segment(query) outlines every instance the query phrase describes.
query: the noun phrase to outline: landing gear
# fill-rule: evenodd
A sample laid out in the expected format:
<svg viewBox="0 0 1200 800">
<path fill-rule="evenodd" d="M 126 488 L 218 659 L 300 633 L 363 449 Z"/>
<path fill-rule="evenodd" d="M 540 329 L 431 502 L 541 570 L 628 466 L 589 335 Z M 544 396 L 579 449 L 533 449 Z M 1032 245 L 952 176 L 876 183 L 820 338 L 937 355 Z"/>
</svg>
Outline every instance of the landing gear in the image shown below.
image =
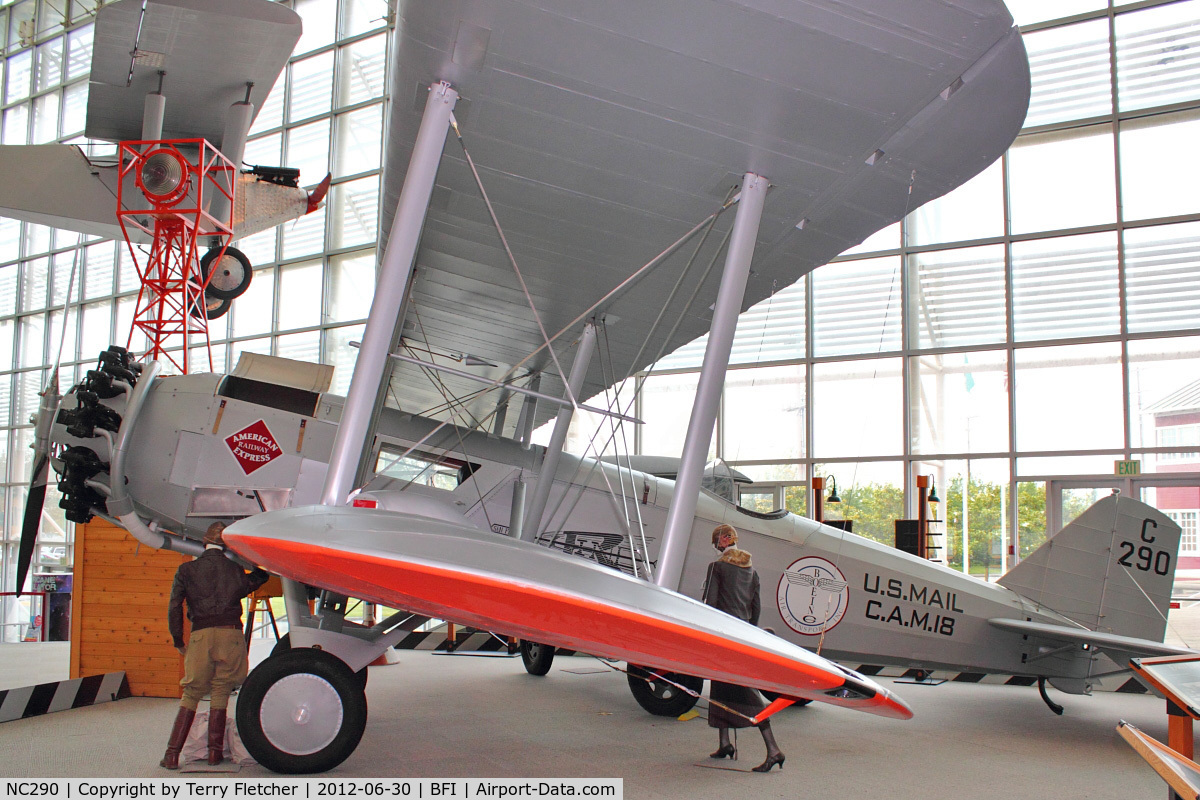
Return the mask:
<svg viewBox="0 0 1200 800">
<path fill-rule="evenodd" d="M 628 668 L 627 680 L 631 691 L 635 699 L 646 711 L 657 716 L 678 717 L 694 707 L 703 688 L 704 680 L 696 677 L 658 670 L 651 670 L 630 664 Z M 695 693 L 695 696 L 673 684 L 678 684 Z"/>
<path fill-rule="evenodd" d="M 219 247 L 213 247 L 200 260 L 200 272 L 202 279 L 207 277 L 212 273 L 205 290 L 207 296 L 221 300 L 234 300 L 247 290 L 254 274 L 249 260 L 245 254 L 233 247 L 226 247 L 223 256 Z"/>
<path fill-rule="evenodd" d="M 193 304 L 190 312 L 192 317 L 199 319 L 202 317 L 208 320 L 212 320 L 217 319 L 225 315 L 229 310 L 233 301 L 229 299 L 220 299 L 206 293 L 203 296 L 204 309 L 201 310 L 199 300 Z"/>
<path fill-rule="evenodd" d="M 550 671 L 555 654 L 555 647 L 522 639 L 520 646 L 522 661 L 527 672 L 532 675 L 539 676 L 544 676 Z"/>
<path fill-rule="evenodd" d="M 262 765 L 273 771 L 286 774 L 319 773 L 336 767 L 355 750 L 363 734 L 367 719 L 367 704 L 362 685 L 346 664 L 334 656 L 312 647 L 277 653 L 263 662 L 250 673 L 238 696 L 236 716 L 239 733 L 249 753 Z"/>
<path fill-rule="evenodd" d="M 280 637 L 277 642 L 268 658 L 273 658 L 289 651 L 291 647 L 290 632 Z M 354 674 L 359 683 L 361 688 L 365 690 L 368 679 L 368 668 L 364 667 Z"/>
</svg>

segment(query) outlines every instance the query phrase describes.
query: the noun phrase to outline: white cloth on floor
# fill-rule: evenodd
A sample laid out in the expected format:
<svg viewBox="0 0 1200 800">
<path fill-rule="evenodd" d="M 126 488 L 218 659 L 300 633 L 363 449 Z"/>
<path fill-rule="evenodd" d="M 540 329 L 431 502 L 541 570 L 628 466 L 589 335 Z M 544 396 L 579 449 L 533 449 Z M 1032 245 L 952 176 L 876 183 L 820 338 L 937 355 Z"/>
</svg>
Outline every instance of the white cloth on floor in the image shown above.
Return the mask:
<svg viewBox="0 0 1200 800">
<path fill-rule="evenodd" d="M 209 711 L 198 711 L 181 752 L 180 762 L 206 761 L 208 753 L 207 742 Z M 247 765 L 257 763 L 245 748 L 238 733 L 232 707 L 227 715 L 223 754 L 225 759 L 239 765 Z"/>
</svg>

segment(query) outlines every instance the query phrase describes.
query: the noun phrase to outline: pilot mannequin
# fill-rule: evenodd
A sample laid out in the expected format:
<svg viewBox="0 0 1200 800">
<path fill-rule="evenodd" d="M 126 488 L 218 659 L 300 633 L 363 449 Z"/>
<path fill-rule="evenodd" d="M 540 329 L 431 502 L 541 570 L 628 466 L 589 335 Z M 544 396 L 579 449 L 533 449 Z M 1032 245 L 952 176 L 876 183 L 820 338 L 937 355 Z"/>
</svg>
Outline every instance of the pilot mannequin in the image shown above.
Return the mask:
<svg viewBox="0 0 1200 800">
<path fill-rule="evenodd" d="M 184 657 L 183 695 L 161 766 L 173 770 L 179 768 L 179 756 L 193 722 L 200 699 L 211 691 L 208 733 L 208 763 L 213 766 L 222 762 L 228 701 L 233 690 L 245 679 L 248 669 L 246 642 L 242 632 L 242 600 L 269 579 L 269 573 L 257 568 L 248 574 L 235 562 L 225 557 L 223 537 L 224 523 L 216 522 L 209 526 L 203 540 L 206 550 L 197 559 L 180 565 L 174 577 L 168 612 L 168 625 L 175 646 Z M 185 645 L 183 638 L 184 603 L 192 625 L 190 641 Z"/>
</svg>

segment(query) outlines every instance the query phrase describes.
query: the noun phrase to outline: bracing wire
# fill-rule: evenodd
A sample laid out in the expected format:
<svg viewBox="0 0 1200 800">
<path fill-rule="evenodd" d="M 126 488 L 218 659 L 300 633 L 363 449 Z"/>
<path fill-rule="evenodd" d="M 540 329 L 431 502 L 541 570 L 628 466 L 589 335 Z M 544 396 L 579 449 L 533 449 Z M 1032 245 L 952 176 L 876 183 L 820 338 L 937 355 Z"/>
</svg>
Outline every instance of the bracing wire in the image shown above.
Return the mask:
<svg viewBox="0 0 1200 800">
<path fill-rule="evenodd" d="M 656 256 L 634 271 L 553 335 L 547 336 L 527 290 L 526 295 L 545 340 L 518 363 L 509 367 L 500 380 L 506 381 L 543 350 L 548 350 L 561 375 L 565 375 L 553 350 L 552 344 L 615 296 L 623 291 L 662 263 L 698 233 L 712 226 L 716 219 L 737 201 L 738 196 L 730 194 L 718 209 L 707 216 Z M 453 128 L 474 175 L 479 188 L 512 265 L 524 289 L 524 281 L 491 205 L 456 121 L 452 118 Z M 423 446 L 449 424 L 450 420 L 441 420 L 437 426 L 389 462 L 394 464 L 404 459 Z M 716 258 L 715 255 L 658 353 L 660 358 L 667 342 L 678 328 L 711 270 Z M 475 395 L 481 397 L 500 387 L 492 386 Z M 577 400 L 571 395 L 568 400 L 577 407 Z M 497 412 L 493 412 L 479 422 L 484 423 Z M 728 239 L 728 233 L 718 252 L 723 248 Z M 636 393 L 628 406 L 632 407 Z"/>
<path fill-rule="evenodd" d="M 455 117 L 451 113 L 450 122 L 469 166 L 493 224 L 527 301 L 531 312 L 543 337 L 544 344 L 560 375 L 563 376 L 566 395 L 573 407 L 577 407 L 578 403 L 566 380 L 567 373 L 563 369 L 551 344 L 551 340 L 547 333 L 514 255 L 503 231 L 474 162 L 467 148 Z"/>
</svg>

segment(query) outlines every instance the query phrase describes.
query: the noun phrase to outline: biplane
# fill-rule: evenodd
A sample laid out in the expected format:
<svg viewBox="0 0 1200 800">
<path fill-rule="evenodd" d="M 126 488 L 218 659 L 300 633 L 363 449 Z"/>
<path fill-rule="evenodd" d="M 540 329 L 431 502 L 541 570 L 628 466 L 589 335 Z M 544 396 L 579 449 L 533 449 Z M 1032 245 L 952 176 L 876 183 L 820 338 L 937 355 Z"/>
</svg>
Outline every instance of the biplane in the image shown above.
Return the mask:
<svg viewBox="0 0 1200 800">
<path fill-rule="evenodd" d="M 34 449 L 57 473 L 69 519 L 110 518 L 148 545 L 194 553 L 209 522 L 234 520 L 225 537 L 236 554 L 282 575 L 290 639 L 250 675 L 237 701 L 238 730 L 255 759 L 277 772 L 330 770 L 353 752 L 366 727 L 365 666 L 430 617 L 521 637 L 530 671 L 546 670 L 557 646 L 629 663 L 634 696 L 660 714 L 693 702 L 696 681 L 731 680 L 795 701 L 815 701 L 897 718 L 911 717 L 909 707 L 882 685 L 824 657 L 867 653 L 890 662 L 1028 674 L 1070 691 L 1087 691 L 1094 676 L 1128 652 L 1166 652 L 1157 616 L 1168 595 L 1180 530 L 1167 517 L 1133 500 L 1104 500 L 1011 574 L 1008 586 L 993 586 L 786 512 L 755 514 L 704 488 L 706 458 L 737 313 L 966 180 L 1000 157 L 1020 130 L 1029 96 L 1029 68 L 1019 33 L 1000 0 L 895 0 L 889 3 L 645 2 L 411 0 L 396 7 L 379 275 L 347 397 L 330 394 L 331 368 L 250 354 L 229 375 L 170 375 L 116 347 L 64 398 L 45 392 Z M 671 479 L 611 448 L 637 420 L 620 383 L 704 332 L 709 337 L 687 435 Z M 723 521 L 744 533 L 768 592 L 763 631 L 697 602 L 710 530 Z M 608 428 L 585 458 L 563 452 L 567 427 L 577 409 L 594 410 Z M 369 627 L 345 619 L 350 597 L 399 610 Z M 33 548 L 44 490 L 35 474 L 21 547 Z M 532 430 L 553 418 L 549 445 L 532 444 Z"/>
</svg>

